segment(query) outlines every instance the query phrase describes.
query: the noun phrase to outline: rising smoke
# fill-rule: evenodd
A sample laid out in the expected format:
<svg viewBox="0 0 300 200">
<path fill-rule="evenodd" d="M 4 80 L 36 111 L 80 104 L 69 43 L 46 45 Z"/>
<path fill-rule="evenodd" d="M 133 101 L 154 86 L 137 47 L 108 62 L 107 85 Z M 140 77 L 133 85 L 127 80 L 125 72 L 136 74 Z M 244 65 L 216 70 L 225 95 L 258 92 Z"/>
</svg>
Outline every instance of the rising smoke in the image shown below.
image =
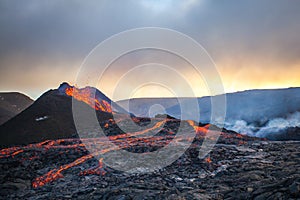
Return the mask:
<svg viewBox="0 0 300 200">
<path fill-rule="evenodd" d="M 249 123 L 244 120 L 238 120 L 234 122 L 228 123 L 225 124 L 225 128 L 228 129 L 233 130 L 240 133 L 252 136 L 261 137 L 270 137 L 275 134 L 284 133 L 287 129 L 291 128 L 300 127 L 300 112 L 295 112 L 291 114 L 290 114 L 285 118 L 275 118 L 271 119 L 261 126 L 257 126 L 257 124 L 253 123 Z"/>
</svg>

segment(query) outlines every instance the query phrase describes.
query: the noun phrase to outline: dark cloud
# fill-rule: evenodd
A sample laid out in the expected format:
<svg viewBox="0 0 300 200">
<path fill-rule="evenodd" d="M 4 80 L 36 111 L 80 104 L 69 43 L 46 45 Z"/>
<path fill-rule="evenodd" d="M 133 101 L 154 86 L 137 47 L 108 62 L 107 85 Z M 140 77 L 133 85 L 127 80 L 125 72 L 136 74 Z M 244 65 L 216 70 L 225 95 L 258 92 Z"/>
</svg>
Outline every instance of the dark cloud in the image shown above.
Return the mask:
<svg viewBox="0 0 300 200">
<path fill-rule="evenodd" d="M 0 66 L 1 72 L 0 76 L 1 90 L 22 90 L 32 94 L 31 89 L 40 92 L 49 87 L 54 87 L 64 80 L 70 81 L 74 79 L 81 62 L 93 47 L 113 34 L 132 28 L 148 26 L 156 26 L 170 28 L 180 31 L 194 38 L 205 47 L 212 56 L 222 71 L 236 71 L 239 67 L 248 65 L 258 69 L 278 70 L 282 73 L 282 68 L 293 70 L 300 75 L 295 69 L 300 65 L 299 55 L 300 49 L 300 27 L 299 23 L 300 15 L 299 9 L 300 1 L 289 0 L 285 1 L 275 0 L 215 1 L 202 0 L 198 1 L 171 1 L 167 0 L 163 1 L 147 0 L 136 1 L 132 0 L 127 1 L 115 0 L 61 1 L 55 0 L 49 1 L 29 0 L 25 1 L 3 0 L 0 3 Z M 41 85 L 39 76 L 44 78 Z M 35 73 L 46 74 L 50 71 L 48 76 Z M 155 3 L 160 5 L 150 6 Z M 283 77 L 289 74 L 282 74 Z"/>
<path fill-rule="evenodd" d="M 300 38 L 300 25 L 297 19 L 300 19 L 300 13 L 297 11 L 300 6 L 300 2 L 296 1 L 291 1 L 285 2 L 276 0 L 272 1 L 259 1 L 247 0 L 245 1 L 228 1 L 224 2 L 210 1 L 205 4 L 206 7 L 199 13 L 195 7 L 189 14 L 188 19 L 189 23 L 186 24 L 186 29 L 194 31 L 193 34 L 196 38 L 198 33 L 202 34 L 197 38 L 217 57 L 224 56 L 224 57 L 242 54 L 242 56 L 253 56 L 253 58 L 262 57 L 267 57 L 273 53 L 273 59 L 277 61 L 292 62 L 298 61 Z"/>
</svg>

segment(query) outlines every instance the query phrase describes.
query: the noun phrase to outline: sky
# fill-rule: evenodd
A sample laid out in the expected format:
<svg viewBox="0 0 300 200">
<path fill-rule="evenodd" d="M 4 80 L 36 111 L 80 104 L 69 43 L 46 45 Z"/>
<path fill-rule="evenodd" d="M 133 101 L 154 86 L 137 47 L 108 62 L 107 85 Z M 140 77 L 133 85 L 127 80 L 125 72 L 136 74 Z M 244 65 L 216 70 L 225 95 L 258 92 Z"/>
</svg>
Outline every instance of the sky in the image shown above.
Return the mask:
<svg viewBox="0 0 300 200">
<path fill-rule="evenodd" d="M 204 47 L 214 62 L 222 80 L 225 92 L 233 92 L 251 89 L 295 87 L 300 86 L 300 1 L 290 0 L 245 0 L 241 1 L 233 0 L 220 1 L 214 0 L 125 0 L 89 0 L 85 1 L 31 0 L 22 1 L 12 0 L 0 0 L 0 91 L 18 91 L 26 94 L 35 99 L 44 92 L 52 88 L 57 88 L 64 80 L 74 85 L 82 63 L 88 54 L 101 42 L 115 34 L 131 29 L 146 27 L 160 27 L 175 30 L 187 35 L 192 38 Z M 171 73 L 167 76 L 161 76 L 168 80 L 168 87 L 162 87 L 158 84 L 146 84 L 142 87 L 129 91 L 128 96 L 133 97 L 158 96 L 174 96 L 172 88 L 178 89 L 176 95 L 181 96 L 188 96 L 183 82 L 188 79 L 191 86 L 196 96 L 203 96 L 208 94 L 204 81 L 195 75 L 184 62 L 172 55 L 148 51 L 132 53 L 125 58 L 115 61 L 113 70 L 99 84 L 98 88 L 114 100 L 119 100 L 127 96 L 115 94 L 115 89 L 110 78 L 115 75 L 115 81 L 128 72 L 129 66 L 142 60 L 146 62 L 149 57 L 156 57 L 158 63 L 167 58 L 169 65 L 175 65 L 186 73 L 186 79 L 179 81 L 178 74 Z M 128 76 L 122 87 L 131 89 L 136 77 L 142 74 L 150 77 L 165 73 L 156 66 L 149 66 L 143 70 L 136 72 Z"/>
</svg>

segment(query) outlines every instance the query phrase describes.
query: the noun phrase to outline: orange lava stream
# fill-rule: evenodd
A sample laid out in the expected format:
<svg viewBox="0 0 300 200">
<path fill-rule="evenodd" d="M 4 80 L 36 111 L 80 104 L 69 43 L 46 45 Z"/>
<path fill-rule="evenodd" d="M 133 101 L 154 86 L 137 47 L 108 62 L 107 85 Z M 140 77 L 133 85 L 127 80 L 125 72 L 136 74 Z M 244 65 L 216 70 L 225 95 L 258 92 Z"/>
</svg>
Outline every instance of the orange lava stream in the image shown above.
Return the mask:
<svg viewBox="0 0 300 200">
<path fill-rule="evenodd" d="M 136 141 L 142 141 L 146 143 L 145 145 L 150 145 L 157 146 L 166 144 L 166 141 L 161 140 L 165 137 L 158 137 L 154 138 L 155 137 L 146 139 L 140 138 L 133 138 L 127 139 L 130 141 L 124 140 L 117 140 L 118 144 L 118 145 L 113 146 L 109 145 L 109 147 L 105 148 L 105 142 L 102 141 L 97 139 L 93 139 L 89 141 L 89 142 L 95 145 L 95 147 L 100 147 L 99 151 L 83 156 L 77 159 L 73 162 L 62 166 L 57 169 L 54 169 L 50 171 L 46 174 L 42 176 L 37 178 L 33 181 L 32 185 L 34 188 L 43 186 L 45 184 L 53 181 L 63 177 L 62 172 L 70 168 L 78 165 L 81 164 L 86 161 L 93 158 L 95 156 L 102 155 L 106 153 L 111 151 L 130 147 L 135 146 L 137 145 Z M 80 175 L 93 174 L 105 175 L 105 172 L 103 169 L 103 159 L 102 157 L 99 161 L 99 165 L 95 168 L 90 169 L 80 173 Z"/>
<path fill-rule="evenodd" d="M 88 154 L 88 155 L 80 157 L 80 158 L 69 164 L 64 165 L 62 166 L 58 169 L 54 169 L 50 171 L 46 174 L 42 176 L 37 178 L 33 181 L 32 185 L 34 188 L 42 186 L 49 182 L 51 182 L 59 178 L 61 178 L 64 176 L 60 173 L 63 171 L 70 168 L 80 164 L 92 158 L 93 158 L 93 156 L 92 154 Z"/>
<path fill-rule="evenodd" d="M 10 147 L 12 148 L 8 148 L 0 150 L 0 159 L 3 158 L 16 155 L 19 153 L 23 152 L 20 147 Z"/>
<path fill-rule="evenodd" d="M 99 101 L 99 100 L 94 98 L 94 94 L 87 88 L 82 89 L 78 89 L 74 87 L 68 87 L 67 89 L 66 87 L 65 93 L 69 96 L 74 97 L 76 100 L 85 102 L 87 104 L 96 110 L 100 110 L 100 111 L 112 113 L 112 108 L 109 102 L 103 100 Z"/>
<path fill-rule="evenodd" d="M 196 122 L 191 120 L 187 120 L 187 121 L 189 124 L 189 125 L 193 127 L 197 134 L 204 135 L 206 135 L 210 126 L 210 124 L 208 124 L 202 127 L 197 125 L 196 126 Z"/>
<path fill-rule="evenodd" d="M 142 131 L 139 131 L 131 133 L 122 134 L 114 136 L 110 136 L 109 139 L 114 140 L 127 137 L 131 137 L 135 136 L 142 135 L 149 132 L 157 129 L 162 127 L 165 123 L 168 120 L 163 120 L 158 122 L 152 127 L 147 129 L 146 129 Z"/>
<path fill-rule="evenodd" d="M 143 146 L 162 147 L 171 141 L 178 142 L 182 140 L 187 140 L 187 138 L 179 137 L 174 138 L 175 133 L 167 131 L 168 134 L 162 136 L 158 136 L 137 138 L 134 136 L 142 135 L 150 131 L 153 131 L 163 127 L 166 122 L 172 119 L 166 119 L 156 122 L 154 126 L 145 130 L 141 131 L 113 136 L 108 136 L 109 140 L 113 141 L 113 145 L 102 137 L 95 138 L 75 139 L 70 139 L 48 140 L 40 143 L 28 145 L 24 147 L 13 147 L 0 150 L 0 158 L 14 157 L 23 152 L 33 150 L 46 151 L 50 149 L 62 149 L 64 154 L 70 149 L 74 149 L 79 151 L 85 149 L 85 147 L 92 147 L 95 151 L 87 155 L 81 157 L 70 163 L 63 165 L 58 168 L 53 169 L 47 173 L 35 179 L 31 185 L 35 188 L 40 187 L 48 183 L 63 177 L 62 172 L 68 169 L 81 164 L 97 156 L 116 150 L 129 148 L 137 146 L 141 147 Z M 191 126 L 198 136 L 202 137 L 209 133 L 209 124 L 202 127 L 198 126 L 194 121 L 188 120 L 187 123 Z M 95 174 L 102 175 L 106 174 L 103 168 L 103 158 L 100 158 L 98 166 L 81 172 L 80 175 Z M 235 136 L 225 133 L 220 133 L 226 138 L 232 138 Z M 36 154 L 27 157 L 28 160 L 39 158 Z M 213 162 L 209 157 L 204 160 L 208 163 Z M 80 96 L 79 100 L 83 96 L 87 97 L 90 93 Z M 238 134 L 235 138 L 242 138 L 242 135 Z M 115 123 L 114 121 L 110 121 L 111 123 Z M 67 93 L 68 87 L 66 91 Z"/>
<path fill-rule="evenodd" d="M 206 157 L 208 158 L 205 158 L 205 162 L 209 163 L 213 162 L 212 161 L 210 157 Z"/>
</svg>

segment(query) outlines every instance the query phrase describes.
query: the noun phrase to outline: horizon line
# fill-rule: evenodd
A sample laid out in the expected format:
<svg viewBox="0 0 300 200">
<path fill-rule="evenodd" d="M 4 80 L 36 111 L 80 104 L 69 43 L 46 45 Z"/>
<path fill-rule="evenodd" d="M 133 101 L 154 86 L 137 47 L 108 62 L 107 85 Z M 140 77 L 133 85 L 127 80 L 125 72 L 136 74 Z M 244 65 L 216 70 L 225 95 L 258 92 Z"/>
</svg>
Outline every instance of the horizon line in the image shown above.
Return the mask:
<svg viewBox="0 0 300 200">
<path fill-rule="evenodd" d="M 268 90 L 278 90 L 291 89 L 300 88 L 300 86 L 290 86 L 292 87 L 272 88 L 257 88 L 241 90 L 234 91 L 229 92 L 225 92 L 221 94 L 212 95 L 200 96 L 194 96 L 196 97 L 191 96 L 187 96 L 169 97 L 150 97 L 152 96 L 146 97 L 137 97 L 125 99 L 113 100 L 114 102 L 123 101 L 131 99 L 167 99 L 186 98 L 201 98 L 217 96 L 226 94 L 231 94 L 245 92 L 249 91 Z M 22 94 L 28 97 L 34 101 L 36 100 L 46 92 L 50 90 L 54 90 L 58 88 L 51 88 L 47 90 L 46 90 L 38 96 L 39 97 L 34 98 L 30 95 L 25 92 L 19 91 L 21 90 L 11 91 L 0 91 L 0 93 L 17 93 Z M 100 89 L 96 88 L 97 89 L 102 92 Z M 89 86 L 84 86 L 87 87 Z M 109 98 L 111 99 L 110 96 Z M 64 83 L 63 81 L 62 83 Z M 84 88 L 83 86 L 82 88 Z"/>
</svg>

